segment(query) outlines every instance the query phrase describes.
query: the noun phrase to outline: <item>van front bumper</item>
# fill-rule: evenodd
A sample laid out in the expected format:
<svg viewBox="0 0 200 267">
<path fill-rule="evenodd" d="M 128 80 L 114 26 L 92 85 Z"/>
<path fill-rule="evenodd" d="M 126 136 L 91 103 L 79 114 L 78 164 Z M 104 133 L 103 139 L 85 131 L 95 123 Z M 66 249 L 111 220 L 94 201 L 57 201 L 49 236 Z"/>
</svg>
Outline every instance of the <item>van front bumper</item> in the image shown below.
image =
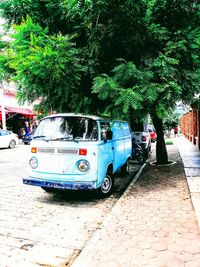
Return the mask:
<svg viewBox="0 0 200 267">
<path fill-rule="evenodd" d="M 96 188 L 96 183 L 94 182 L 60 182 L 51 180 L 47 180 L 37 179 L 33 177 L 25 177 L 27 178 L 23 178 L 23 183 L 27 185 L 30 185 L 44 187 L 52 188 L 66 190 L 91 190 Z"/>
</svg>

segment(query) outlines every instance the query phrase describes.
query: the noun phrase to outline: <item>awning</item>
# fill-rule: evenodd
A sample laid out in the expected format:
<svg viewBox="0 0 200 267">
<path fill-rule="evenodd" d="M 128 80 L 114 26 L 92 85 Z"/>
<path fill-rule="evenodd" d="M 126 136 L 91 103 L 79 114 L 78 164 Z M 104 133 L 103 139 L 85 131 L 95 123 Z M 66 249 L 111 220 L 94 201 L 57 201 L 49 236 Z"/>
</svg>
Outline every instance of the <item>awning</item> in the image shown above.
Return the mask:
<svg viewBox="0 0 200 267">
<path fill-rule="evenodd" d="M 18 113 L 24 115 L 34 116 L 35 114 L 31 109 L 23 108 L 15 107 L 11 107 L 5 106 L 5 111 L 7 112 L 14 113 Z"/>
</svg>

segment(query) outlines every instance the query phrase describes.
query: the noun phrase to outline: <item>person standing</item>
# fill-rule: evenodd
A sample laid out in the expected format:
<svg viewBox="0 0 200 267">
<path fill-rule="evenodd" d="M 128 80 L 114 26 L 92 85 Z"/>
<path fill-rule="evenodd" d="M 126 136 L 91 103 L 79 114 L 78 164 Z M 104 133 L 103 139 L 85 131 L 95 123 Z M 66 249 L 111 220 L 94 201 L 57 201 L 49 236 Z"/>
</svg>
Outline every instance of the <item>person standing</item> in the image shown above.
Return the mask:
<svg viewBox="0 0 200 267">
<path fill-rule="evenodd" d="M 27 121 L 25 121 L 25 131 L 26 135 L 28 133 L 30 133 L 30 129 L 29 122 Z"/>
<path fill-rule="evenodd" d="M 178 126 L 174 127 L 174 137 L 178 136 L 178 127 L 176 127 Z"/>
</svg>

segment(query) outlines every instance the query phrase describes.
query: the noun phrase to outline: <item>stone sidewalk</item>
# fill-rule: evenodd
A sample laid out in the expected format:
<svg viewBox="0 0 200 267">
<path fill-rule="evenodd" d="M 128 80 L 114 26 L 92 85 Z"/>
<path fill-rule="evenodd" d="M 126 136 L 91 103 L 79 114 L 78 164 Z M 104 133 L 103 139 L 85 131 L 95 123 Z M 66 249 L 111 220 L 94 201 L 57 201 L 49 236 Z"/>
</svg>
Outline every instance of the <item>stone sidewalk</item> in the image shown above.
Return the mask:
<svg viewBox="0 0 200 267">
<path fill-rule="evenodd" d="M 154 166 L 147 164 L 144 168 L 141 174 L 137 176 L 114 207 L 102 225 L 87 243 L 84 249 L 74 263 L 72 267 L 133 267 L 137 266 L 158 267 L 176 267 L 183 266 L 200 267 L 200 231 L 197 218 L 193 206 L 190 191 L 187 180 L 189 181 L 189 186 L 197 187 L 197 181 L 195 185 L 191 181 L 200 166 L 199 159 L 200 154 L 183 136 L 173 140 L 174 145 L 168 145 L 167 148 L 170 160 L 176 161 L 176 164 L 168 166 Z M 187 171 L 187 179 L 185 174 L 183 162 Z M 194 151 L 196 155 L 195 159 L 191 157 Z M 152 155 L 152 162 L 156 155 Z M 188 153 L 186 152 L 190 150 L 190 158 Z M 194 207 L 198 209 L 198 204 Z M 192 167 L 190 171 L 188 167 Z M 182 156 L 180 156 L 179 149 Z"/>
<path fill-rule="evenodd" d="M 178 146 L 184 166 L 185 173 L 186 175 L 190 193 L 198 222 L 198 223 L 200 227 L 200 151 L 185 138 L 183 137 L 177 139 L 177 142 Z"/>
</svg>

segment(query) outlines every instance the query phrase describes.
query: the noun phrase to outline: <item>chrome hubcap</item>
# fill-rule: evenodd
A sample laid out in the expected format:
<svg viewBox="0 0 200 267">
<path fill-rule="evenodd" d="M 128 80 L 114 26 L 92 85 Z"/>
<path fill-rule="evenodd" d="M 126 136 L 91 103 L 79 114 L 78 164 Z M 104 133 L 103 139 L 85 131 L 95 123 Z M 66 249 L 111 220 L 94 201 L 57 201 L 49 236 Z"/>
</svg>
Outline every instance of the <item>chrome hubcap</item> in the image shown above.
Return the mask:
<svg viewBox="0 0 200 267">
<path fill-rule="evenodd" d="M 105 193 L 109 192 L 110 189 L 112 185 L 112 181 L 110 177 L 107 175 L 105 178 L 103 183 L 101 187 L 102 188 L 102 192 Z"/>
</svg>

